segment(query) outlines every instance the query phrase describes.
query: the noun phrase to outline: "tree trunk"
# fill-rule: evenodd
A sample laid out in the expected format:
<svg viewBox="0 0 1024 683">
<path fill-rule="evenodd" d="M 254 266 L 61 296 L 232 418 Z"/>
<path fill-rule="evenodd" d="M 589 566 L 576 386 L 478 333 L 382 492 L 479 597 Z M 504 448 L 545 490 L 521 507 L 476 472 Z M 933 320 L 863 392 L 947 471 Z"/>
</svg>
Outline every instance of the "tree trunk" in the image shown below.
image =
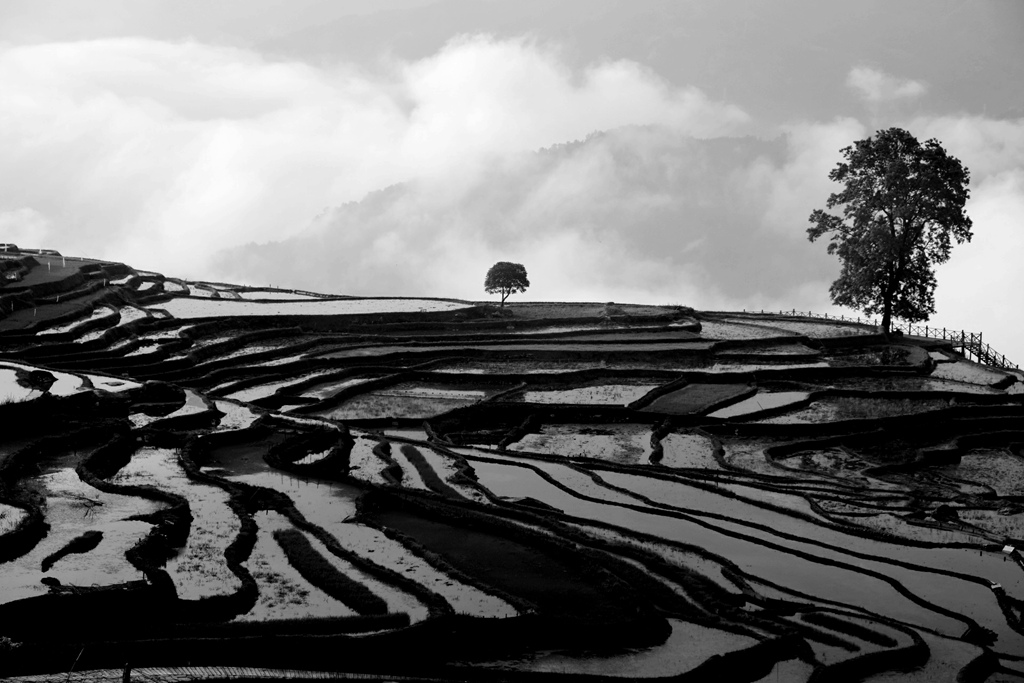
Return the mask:
<svg viewBox="0 0 1024 683">
<path fill-rule="evenodd" d="M 896 295 L 899 273 L 895 270 L 890 270 L 886 290 L 884 295 L 882 325 L 883 333 L 888 340 L 891 332 L 891 322 L 893 305 L 893 301 Z"/>
<path fill-rule="evenodd" d="M 512 292 L 507 292 L 503 291 L 502 294 L 502 298 L 500 304 L 500 309 L 503 309 L 505 301 L 510 294 Z"/>
<path fill-rule="evenodd" d="M 888 340 L 891 330 L 891 323 L 894 293 L 894 288 L 890 287 L 885 296 L 883 303 L 883 312 L 882 323 L 883 333 Z"/>
</svg>

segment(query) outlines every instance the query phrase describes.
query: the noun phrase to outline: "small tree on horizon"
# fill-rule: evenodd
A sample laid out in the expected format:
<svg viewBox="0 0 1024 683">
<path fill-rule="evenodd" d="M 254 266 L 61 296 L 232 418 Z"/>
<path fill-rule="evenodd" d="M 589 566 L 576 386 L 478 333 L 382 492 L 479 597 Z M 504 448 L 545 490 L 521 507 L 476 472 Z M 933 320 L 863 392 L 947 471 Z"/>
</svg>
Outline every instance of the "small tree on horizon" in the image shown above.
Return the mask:
<svg viewBox="0 0 1024 683">
<path fill-rule="evenodd" d="M 953 237 L 958 243 L 972 240 L 972 222 L 963 209 L 969 196 L 969 172 L 957 158 L 948 155 L 937 140 L 931 139 L 922 144 L 908 132 L 895 126 L 840 150 L 845 159 L 830 172 L 828 178 L 845 186 L 827 198 L 827 209 L 841 207 L 842 217 L 817 209 L 810 216 L 809 241 L 829 234 L 828 253 L 839 255 L 843 270 L 830 287 L 832 303 L 865 311 L 867 315 L 881 314 L 884 334 L 890 334 L 893 316 L 911 322 L 925 321 L 934 313 L 935 265 L 948 261 Z"/>
<path fill-rule="evenodd" d="M 503 310 L 505 300 L 513 293 L 526 291 L 530 284 L 525 267 L 521 264 L 501 261 L 494 264 L 488 271 L 485 277 L 484 290 L 490 294 L 501 293 L 501 301 L 500 306 Z"/>
</svg>

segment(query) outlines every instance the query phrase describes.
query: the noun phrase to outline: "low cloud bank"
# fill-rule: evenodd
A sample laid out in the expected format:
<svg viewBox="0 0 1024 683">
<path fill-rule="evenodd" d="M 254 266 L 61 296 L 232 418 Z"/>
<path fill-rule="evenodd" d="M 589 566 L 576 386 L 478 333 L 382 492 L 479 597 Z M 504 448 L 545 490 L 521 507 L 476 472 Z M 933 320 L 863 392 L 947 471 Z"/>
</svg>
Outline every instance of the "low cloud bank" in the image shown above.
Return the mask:
<svg viewBox="0 0 1024 683">
<path fill-rule="evenodd" d="M 241 243 L 286 238 L 297 233 L 323 208 L 359 199 L 374 190 L 412 178 L 432 178 L 439 186 L 485 172 L 491 158 L 538 148 L 616 126 L 655 123 L 698 135 L 713 136 L 741 130 L 749 117 L 736 107 L 713 101 L 696 89 L 672 87 L 635 62 L 606 62 L 572 72 L 554 49 L 524 39 L 499 41 L 479 36 L 454 39 L 435 55 L 417 62 L 396 62 L 382 74 L 370 75 L 349 64 L 316 67 L 298 62 L 273 61 L 243 49 L 132 38 L 0 47 L 0 144 L 6 152 L 0 158 L 0 214 L 23 211 L 50 225 L 48 246 L 138 263 L 155 269 L 203 276 L 210 253 Z"/>
<path fill-rule="evenodd" d="M 863 99 L 871 103 L 878 103 L 904 99 L 913 99 L 924 95 L 928 89 L 926 84 L 918 80 L 897 78 L 880 70 L 865 66 L 859 66 L 854 68 L 849 72 L 846 83 L 851 88 Z"/>
<path fill-rule="evenodd" d="M 619 128 L 538 152 L 493 159 L 484 172 L 465 179 L 456 187 L 449 178 L 440 186 L 428 178 L 404 183 L 324 213 L 304 233 L 288 240 L 227 251 L 216 264 L 229 277 L 298 281 L 305 287 L 365 294 L 423 292 L 482 299 L 482 274 L 498 259 L 525 263 L 534 286 L 521 298 L 661 301 L 711 308 L 730 306 L 823 305 L 824 299 L 792 301 L 793 293 L 809 280 L 826 281 L 831 271 L 830 259 L 806 241 L 803 210 L 786 225 L 780 211 L 768 222 L 768 206 L 786 206 L 786 178 L 794 176 L 805 161 L 801 153 L 790 163 L 787 140 L 763 141 L 748 137 L 700 140 L 662 126 Z M 765 180 L 772 168 L 780 180 Z"/>
</svg>

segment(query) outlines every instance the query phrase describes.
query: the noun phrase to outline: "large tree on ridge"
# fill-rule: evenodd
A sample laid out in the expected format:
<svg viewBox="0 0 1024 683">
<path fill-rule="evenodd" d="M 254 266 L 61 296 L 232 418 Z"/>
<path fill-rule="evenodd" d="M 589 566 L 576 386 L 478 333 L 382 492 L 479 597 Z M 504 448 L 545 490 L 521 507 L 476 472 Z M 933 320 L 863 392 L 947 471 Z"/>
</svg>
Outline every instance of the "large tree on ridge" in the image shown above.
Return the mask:
<svg viewBox="0 0 1024 683">
<path fill-rule="evenodd" d="M 503 308 L 505 301 L 509 295 L 515 292 L 524 292 L 530 285 L 525 267 L 521 264 L 502 261 L 495 263 L 486 273 L 484 288 L 487 293 L 500 293 L 502 297 L 500 307 Z"/>
<path fill-rule="evenodd" d="M 807 230 L 810 241 L 829 234 L 828 254 L 837 254 L 842 263 L 842 271 L 829 290 L 835 304 L 863 310 L 867 315 L 881 314 L 883 331 L 889 334 L 893 316 L 911 322 L 925 321 L 934 313 L 935 265 L 948 261 L 952 237 L 958 244 L 972 239 L 972 222 L 963 209 L 969 196 L 969 172 L 956 157 L 949 156 L 935 138 L 922 144 L 908 132 L 895 126 L 840 150 L 845 158 L 827 176 L 845 187 L 827 197 L 827 209 L 841 208 L 841 217 L 819 209 L 810 214 L 811 227 Z"/>
</svg>

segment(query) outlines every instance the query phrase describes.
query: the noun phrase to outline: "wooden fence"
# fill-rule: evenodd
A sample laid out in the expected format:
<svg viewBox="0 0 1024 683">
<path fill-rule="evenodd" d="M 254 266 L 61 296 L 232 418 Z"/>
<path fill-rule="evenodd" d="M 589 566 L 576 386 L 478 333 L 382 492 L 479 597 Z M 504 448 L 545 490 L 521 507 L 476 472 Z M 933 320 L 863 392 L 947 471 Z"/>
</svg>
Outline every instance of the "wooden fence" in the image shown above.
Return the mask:
<svg viewBox="0 0 1024 683">
<path fill-rule="evenodd" d="M 1004 355 L 997 352 L 989 345 L 982 340 L 982 333 L 974 333 L 930 326 L 893 322 L 892 327 L 901 331 L 908 335 L 942 339 L 951 341 L 953 347 L 966 357 L 971 358 L 977 362 L 994 367 L 1006 369 L 1020 369 L 1017 365 L 1010 362 Z"/>
<path fill-rule="evenodd" d="M 932 326 L 900 322 L 894 320 L 891 324 L 892 330 L 898 330 L 907 335 L 946 340 L 952 342 L 952 347 L 966 357 L 979 363 L 1002 369 L 1019 369 L 1019 366 L 1013 363 L 1004 355 L 997 352 L 989 345 L 983 342 L 982 333 L 975 333 Z M 821 319 L 870 325 L 880 329 L 880 320 L 840 315 L 818 314 L 810 311 L 806 312 L 794 310 L 788 311 L 761 311 L 762 314 L 817 318 Z"/>
</svg>

